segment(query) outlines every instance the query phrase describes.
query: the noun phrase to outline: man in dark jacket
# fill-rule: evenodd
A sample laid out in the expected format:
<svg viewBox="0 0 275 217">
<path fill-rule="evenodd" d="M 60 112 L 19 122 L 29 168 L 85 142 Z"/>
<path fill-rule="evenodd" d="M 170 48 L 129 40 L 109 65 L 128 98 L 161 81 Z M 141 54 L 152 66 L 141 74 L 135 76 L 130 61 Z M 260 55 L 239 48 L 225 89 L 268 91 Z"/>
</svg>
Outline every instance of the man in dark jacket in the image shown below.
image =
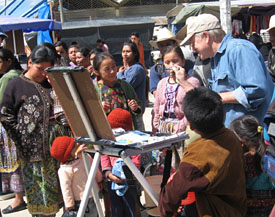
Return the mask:
<svg viewBox="0 0 275 217">
<path fill-rule="evenodd" d="M 246 210 L 246 195 L 245 176 L 242 147 L 240 141 L 233 132 L 223 126 L 224 112 L 221 97 L 216 93 L 204 87 L 200 87 L 189 91 L 186 95 L 183 102 L 183 109 L 192 130 L 202 136 L 188 145 L 185 151 L 181 162 L 179 168 L 173 176 L 171 181 L 167 183 L 160 194 L 159 205 L 159 209 L 161 217 L 167 217 L 172 216 L 177 210 L 180 205 L 182 199 L 186 198 L 188 192 L 195 192 L 196 198 L 196 206 L 200 217 L 219 217 L 223 216 L 230 217 L 241 217 L 245 216 Z"/>
</svg>

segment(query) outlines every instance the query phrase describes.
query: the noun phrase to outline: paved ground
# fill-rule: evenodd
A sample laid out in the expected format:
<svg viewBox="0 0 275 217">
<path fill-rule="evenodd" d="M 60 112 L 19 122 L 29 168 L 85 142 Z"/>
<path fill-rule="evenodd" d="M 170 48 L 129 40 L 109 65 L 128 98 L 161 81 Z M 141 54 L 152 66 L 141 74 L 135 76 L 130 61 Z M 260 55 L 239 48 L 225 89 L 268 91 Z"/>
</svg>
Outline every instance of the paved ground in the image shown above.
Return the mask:
<svg viewBox="0 0 275 217">
<path fill-rule="evenodd" d="M 3 217 L 31 217 L 31 216 L 27 210 L 28 209 L 21 211 L 9 214 L 2 214 Z M 8 205 L 12 203 L 13 199 L 8 199 L 10 200 L 0 201 L 0 208 L 1 210 L 7 207 Z M 63 213 L 63 209 L 59 209 L 61 210 L 57 213 L 56 217 L 61 217 Z M 142 216 L 140 217 L 146 217 L 148 216 L 146 212 L 144 210 L 141 214 Z M 144 203 L 144 196 L 142 196 L 141 202 Z M 1 213 L 0 215 L 1 217 Z"/>
<path fill-rule="evenodd" d="M 152 107 L 146 107 L 146 109 L 143 118 L 145 126 L 145 130 L 147 131 L 151 131 L 151 115 Z M 27 217 L 31 216 L 27 210 L 23 210 L 15 213 L 7 214 L 2 214 L 3 217 Z M 8 199 L 10 200 L 0 201 L 0 209 L 4 209 L 5 208 L 10 204 L 11 204 L 13 199 Z M 63 212 L 62 208 L 56 216 L 58 217 L 61 217 Z M 150 93 L 149 98 L 149 99 L 152 105 L 153 100 L 153 97 Z M 148 216 L 144 211 L 142 214 L 142 217 L 144 217 Z M 143 198 L 144 198 L 143 196 L 141 202 L 143 202 Z"/>
</svg>

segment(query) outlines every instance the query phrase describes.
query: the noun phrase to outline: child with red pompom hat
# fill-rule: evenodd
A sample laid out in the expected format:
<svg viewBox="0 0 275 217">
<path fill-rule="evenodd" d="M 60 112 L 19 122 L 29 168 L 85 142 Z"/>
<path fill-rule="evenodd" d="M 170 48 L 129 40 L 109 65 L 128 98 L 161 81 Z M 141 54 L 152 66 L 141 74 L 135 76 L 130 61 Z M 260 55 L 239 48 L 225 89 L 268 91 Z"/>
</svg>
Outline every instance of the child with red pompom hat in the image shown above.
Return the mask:
<svg viewBox="0 0 275 217">
<path fill-rule="evenodd" d="M 83 159 L 76 156 L 76 151 L 79 147 L 79 144 L 74 142 L 74 138 L 66 136 L 61 137 L 57 137 L 54 141 L 51 148 L 50 152 L 52 156 L 61 163 L 58 172 L 59 179 L 64 202 L 66 209 L 62 217 L 72 217 L 76 216 L 85 187 L 87 180 L 87 174 L 85 168 Z M 94 217 L 98 217 L 96 207 L 91 194 L 86 211 L 85 216 Z M 95 178 L 98 183 L 102 181 L 102 173 L 98 170 Z M 90 156 L 90 163 L 92 163 L 92 159 Z"/>
</svg>

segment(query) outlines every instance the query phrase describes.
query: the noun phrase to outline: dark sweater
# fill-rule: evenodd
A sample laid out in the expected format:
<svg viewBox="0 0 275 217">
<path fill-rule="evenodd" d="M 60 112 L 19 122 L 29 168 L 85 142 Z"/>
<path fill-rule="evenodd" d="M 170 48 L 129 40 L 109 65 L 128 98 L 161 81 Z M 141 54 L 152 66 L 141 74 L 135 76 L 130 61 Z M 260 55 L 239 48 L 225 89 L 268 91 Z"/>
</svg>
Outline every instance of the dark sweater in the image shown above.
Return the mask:
<svg viewBox="0 0 275 217">
<path fill-rule="evenodd" d="M 1 122 L 8 133 L 15 143 L 20 155 L 24 157 L 30 158 L 30 161 L 39 161 L 44 158 L 50 156 L 49 147 L 49 122 L 52 111 L 52 102 L 51 93 L 52 89 L 49 83 L 45 79 L 44 83 L 40 84 L 30 80 L 22 75 L 21 76 L 10 81 L 7 86 L 2 99 L 0 117 Z"/>
</svg>

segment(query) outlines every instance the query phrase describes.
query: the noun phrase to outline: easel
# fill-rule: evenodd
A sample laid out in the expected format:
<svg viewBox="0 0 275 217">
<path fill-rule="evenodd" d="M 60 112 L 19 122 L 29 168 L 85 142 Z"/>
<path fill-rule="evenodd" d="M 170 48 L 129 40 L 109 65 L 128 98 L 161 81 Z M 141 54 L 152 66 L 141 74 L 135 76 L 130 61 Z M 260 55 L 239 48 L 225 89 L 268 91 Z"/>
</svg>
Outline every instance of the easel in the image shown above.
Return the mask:
<svg viewBox="0 0 275 217">
<path fill-rule="evenodd" d="M 98 188 L 95 181 L 96 172 L 100 162 L 100 158 L 101 154 L 114 156 L 122 158 L 128 167 L 151 198 L 155 205 L 158 206 L 158 196 L 148 183 L 146 180 L 130 159 L 130 156 L 162 148 L 168 147 L 173 143 L 186 139 L 186 134 L 174 135 L 164 141 L 159 141 L 139 149 L 128 147 L 123 148 L 114 144 L 106 146 L 103 142 L 97 142 L 98 138 L 115 141 L 115 138 L 108 122 L 100 101 L 90 77 L 89 73 L 82 67 L 54 67 L 46 69 L 52 85 L 58 97 L 75 137 L 80 137 L 89 138 L 90 142 L 94 144 L 94 148 L 89 149 L 82 153 L 85 164 L 86 170 L 88 174 L 88 178 L 83 195 L 77 217 L 84 217 L 85 211 L 91 190 L 98 211 L 99 217 L 104 217 L 103 211 L 98 196 Z M 91 167 L 89 170 L 89 160 L 87 154 L 87 152 L 95 153 Z"/>
</svg>

